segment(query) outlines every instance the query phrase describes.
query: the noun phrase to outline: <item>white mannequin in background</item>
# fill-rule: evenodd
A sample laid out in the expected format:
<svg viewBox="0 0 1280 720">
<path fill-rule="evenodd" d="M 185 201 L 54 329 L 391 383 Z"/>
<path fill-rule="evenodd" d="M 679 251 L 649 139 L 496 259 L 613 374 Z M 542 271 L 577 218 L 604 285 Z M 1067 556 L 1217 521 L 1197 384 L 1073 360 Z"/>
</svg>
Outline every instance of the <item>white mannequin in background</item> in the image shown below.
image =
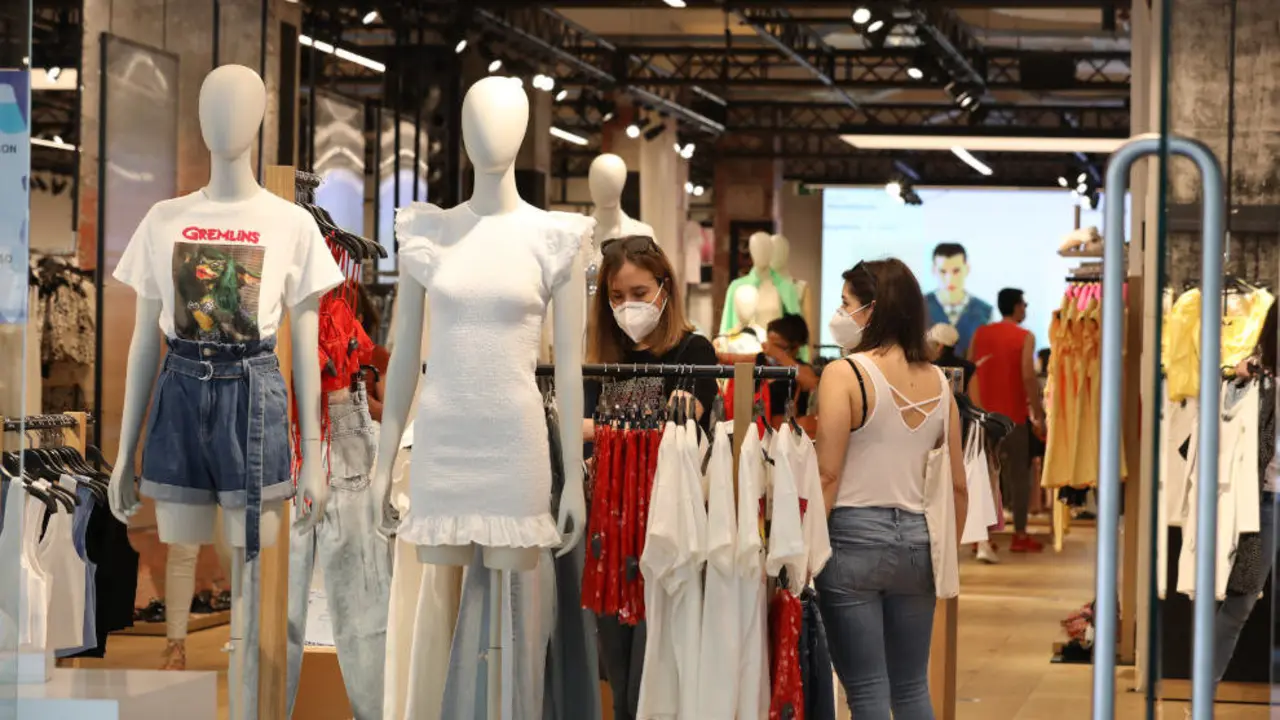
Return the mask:
<svg viewBox="0 0 1280 720">
<path fill-rule="evenodd" d="M 527 130 L 530 103 L 524 89 L 510 78 L 490 77 L 477 82 L 466 94 L 462 111 L 464 148 L 476 171 L 473 194 L 465 204 L 478 219 L 495 218 L 526 209 L 515 184 L 514 162 Z M 387 388 L 379 447 L 373 478 L 375 486 L 388 490 L 386 524 L 392 524 L 396 514 L 389 501 L 392 468 L 421 371 L 419 349 L 428 318 L 424 311 L 426 287 L 409 273 L 401 275 L 397 314 L 396 340 L 386 375 Z M 582 254 L 578 255 L 570 272 L 570 279 L 555 289 L 551 297 L 555 307 L 554 336 L 557 360 L 555 374 L 558 407 L 574 409 L 583 406 L 581 364 L 586 295 Z M 560 553 L 569 552 L 585 530 L 586 516 L 582 476 L 580 423 L 560 422 L 565 481 L 557 525 L 563 539 Z M 488 546 L 483 548 L 483 565 L 493 570 L 529 570 L 537 566 L 541 548 Z M 439 565 L 467 566 L 471 562 L 476 548 L 472 545 L 419 545 L 416 552 L 421 562 Z M 415 446 L 414 453 L 432 453 L 431 443 Z M 450 347 L 437 344 L 432 349 L 434 355 L 450 352 Z M 524 447 L 501 448 L 514 454 L 524 452 Z"/>
<path fill-rule="evenodd" d="M 773 261 L 774 245 L 773 237 L 764 232 L 758 232 L 749 237 L 749 251 L 753 267 L 759 279 L 758 300 L 753 318 L 755 322 L 765 324 L 782 316 L 783 312 L 782 304 L 777 288 L 774 284 L 770 269 Z"/>
<path fill-rule="evenodd" d="M 593 216 L 597 222 L 593 238 L 592 259 L 587 262 L 588 293 L 593 295 L 597 282 L 596 274 L 600 265 L 602 244 L 609 239 L 638 235 L 654 237 L 653 227 L 629 217 L 621 208 L 621 197 L 627 178 L 627 167 L 622 158 L 614 154 L 601 154 L 590 165 L 588 180 L 589 190 L 594 207 Z"/>
<path fill-rule="evenodd" d="M 781 277 L 792 281 L 796 289 L 796 294 L 800 302 L 802 314 L 807 323 L 812 321 L 810 300 L 807 283 L 793 276 L 789 270 L 790 244 L 789 240 L 783 234 L 776 234 L 772 236 L 773 247 L 771 263 L 771 268 Z"/>
<path fill-rule="evenodd" d="M 263 120 L 266 102 L 265 85 L 255 72 L 243 66 L 227 65 L 212 70 L 202 85 L 199 101 L 199 116 L 203 139 L 211 154 L 211 175 L 203 194 L 214 203 L 231 203 L 246 200 L 261 192 L 250 162 L 250 151 Z M 141 508 L 135 480 L 135 455 L 158 369 L 161 333 L 156 332 L 162 311 L 161 299 L 137 298 L 135 325 L 129 352 L 118 453 L 108 491 L 112 513 L 124 523 Z M 323 465 L 320 414 L 320 370 L 316 354 L 302 349 L 317 348 L 319 295 L 310 297 L 290 310 L 291 337 L 293 348 L 293 379 L 301 428 L 303 464 L 299 481 L 299 506 L 311 509 L 306 522 L 322 517 L 329 492 Z M 155 503 L 159 537 L 164 543 L 212 544 L 217 506 L 165 502 Z M 246 529 L 246 508 L 223 509 L 225 539 L 235 550 L 232 564 L 234 628 L 243 618 Z M 263 502 L 260 527 L 261 547 L 276 544 L 284 502 Z M 258 652 L 237 642 L 232 662 L 232 678 L 240 674 L 245 652 Z M 237 699 L 242 684 L 231 681 L 232 718 L 244 716 Z M 288 428 L 272 428 L 274 432 L 288 433 Z M 247 609 L 256 612 L 256 603 Z"/>
<path fill-rule="evenodd" d="M 762 343 L 766 335 L 766 330 L 755 322 L 758 311 L 759 292 L 754 286 L 744 285 L 736 290 L 733 299 L 735 311 L 741 324 L 739 328 L 727 335 L 717 338 L 714 344 L 718 351 L 735 354 L 753 354 L 761 352 L 763 347 Z"/>
</svg>

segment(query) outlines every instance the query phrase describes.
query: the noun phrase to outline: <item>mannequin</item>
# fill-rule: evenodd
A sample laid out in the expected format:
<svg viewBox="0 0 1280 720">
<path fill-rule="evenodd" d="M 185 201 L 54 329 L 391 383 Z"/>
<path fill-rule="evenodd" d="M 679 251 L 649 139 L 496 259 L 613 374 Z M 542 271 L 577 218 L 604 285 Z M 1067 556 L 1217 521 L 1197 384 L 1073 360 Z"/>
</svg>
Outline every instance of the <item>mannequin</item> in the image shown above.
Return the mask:
<svg viewBox="0 0 1280 720">
<path fill-rule="evenodd" d="M 203 139 L 211 154 L 210 182 L 198 194 L 158 204 L 143 223 L 184 203 L 199 202 L 205 208 L 252 202 L 273 203 L 257 183 L 249 155 L 263 120 L 266 100 L 264 83 L 253 70 L 236 64 L 215 68 L 201 85 L 199 115 Z M 140 432 L 157 376 L 160 334 L 153 330 L 160 324 L 165 301 L 139 294 L 129 355 L 118 454 L 108 491 L 112 513 L 124 523 L 141 508 L 135 480 L 135 459 Z M 328 493 L 320 426 L 320 370 L 315 353 L 294 352 L 292 374 L 303 441 L 301 473 L 299 477 L 301 522 L 311 522 L 322 516 Z M 231 507 L 222 511 L 225 538 L 233 548 L 233 638 L 241 638 L 246 614 L 257 614 L 256 566 L 247 565 L 246 548 L 250 543 L 250 507 Z M 159 500 L 155 503 L 159 537 L 164 543 L 207 544 L 214 542 L 216 505 Z M 342 275 L 325 251 L 328 265 L 320 265 L 322 286 L 289 307 L 292 345 L 298 348 L 317 348 L 319 294 L 340 282 Z M 244 683 L 231 682 L 231 718 L 256 716 L 256 673 L 244 673 L 246 661 L 256 669 L 256 632 L 250 630 L 245 642 L 233 642 L 231 677 L 244 677 Z M 275 544 L 285 501 L 263 498 L 257 533 L 261 547 Z M 289 213 L 293 204 L 277 198 L 280 207 L 274 211 L 293 222 L 304 222 Z M 266 434 L 280 433 L 287 449 L 287 428 L 264 423 Z M 122 278 L 123 257 L 116 277 L 137 287 L 138 277 Z M 325 248 L 313 221 L 309 221 L 322 252 Z M 252 240 L 239 240 L 258 246 L 260 236 L 255 232 Z M 263 246 L 278 238 L 262 238 Z M 247 696 L 241 696 L 242 687 L 250 690 Z M 252 576 L 244 574 L 252 566 Z"/>
<path fill-rule="evenodd" d="M 475 83 L 465 96 L 462 113 L 464 147 L 475 169 L 474 192 L 461 211 L 472 214 L 474 223 L 507 221 L 514 212 L 535 221 L 564 221 L 564 214 L 545 213 L 525 205 L 517 193 L 513 164 L 526 132 L 529 114 L 528 98 L 521 86 L 511 78 L 489 77 Z M 390 502 L 390 474 L 418 380 L 421 359 L 418 353 L 427 319 L 424 309 L 426 287 L 418 276 L 402 274 L 395 345 L 386 376 L 387 390 L 374 482 L 387 493 L 383 523 L 395 525 L 399 515 Z M 581 251 L 573 259 L 568 280 L 554 289 L 550 297 L 555 306 L 554 333 L 557 360 L 555 380 L 560 408 L 582 407 L 582 332 L 586 294 Z M 565 487 L 556 526 L 562 537 L 559 553 L 564 554 L 577 543 L 585 529 L 585 501 L 583 496 L 580 425 L 561 423 L 560 432 L 564 456 Z M 481 546 L 484 565 L 493 570 L 529 571 L 537 565 L 540 547 Z M 417 544 L 417 556 L 422 563 L 456 566 L 468 566 L 477 548 L 475 544 Z M 415 441 L 415 453 L 428 456 L 452 450 L 424 435 Z M 412 233 L 412 215 L 397 220 L 397 234 Z M 464 236 L 446 249 L 459 253 L 470 238 Z M 451 351 L 447 344 L 433 342 L 434 354 Z M 498 450 L 525 454 L 526 447 L 498 448 Z M 430 512 L 430 508 L 410 508 L 410 520 L 415 513 Z M 421 430 L 425 424 L 421 410 L 415 423 Z M 415 204 L 411 209 L 422 210 L 429 206 Z M 433 316 L 440 305 L 432 301 Z"/>
<path fill-rule="evenodd" d="M 774 240 L 770 233 L 756 232 L 749 239 L 749 250 L 753 268 L 748 274 L 733 281 L 728 287 L 721 325 L 720 334 L 731 333 L 743 324 L 737 315 L 734 302 L 738 290 L 745 285 L 755 287 L 759 293 L 753 321 L 758 324 L 764 325 L 787 314 L 799 314 L 801 310 L 796 286 L 792 280 L 779 274 L 771 267 L 774 256 Z"/>
<path fill-rule="evenodd" d="M 771 264 L 771 269 L 779 276 L 785 280 L 791 281 L 795 288 L 799 301 L 802 315 L 806 322 L 812 325 L 814 321 L 812 303 L 807 282 L 795 278 L 789 271 L 790 243 L 787 237 L 781 234 L 772 235 L 773 249 Z"/>
<path fill-rule="evenodd" d="M 593 295 L 597 285 L 597 274 L 601 259 L 601 246 L 606 240 L 635 235 L 654 237 L 653 227 L 628 217 L 621 207 L 621 196 L 627 177 L 627 166 L 620 156 L 612 154 L 601 154 L 590 165 L 588 180 L 590 193 L 594 207 L 593 217 L 597 220 L 592 240 L 592 255 L 587 264 L 587 275 L 588 293 Z"/>
<path fill-rule="evenodd" d="M 716 338 L 715 345 L 717 351 L 734 354 L 753 354 L 761 352 L 763 347 L 762 342 L 767 334 L 764 328 L 755 323 L 758 310 L 759 291 L 751 285 L 743 285 L 736 290 L 733 300 L 734 308 L 740 323 L 739 327 L 730 333 Z"/>
</svg>

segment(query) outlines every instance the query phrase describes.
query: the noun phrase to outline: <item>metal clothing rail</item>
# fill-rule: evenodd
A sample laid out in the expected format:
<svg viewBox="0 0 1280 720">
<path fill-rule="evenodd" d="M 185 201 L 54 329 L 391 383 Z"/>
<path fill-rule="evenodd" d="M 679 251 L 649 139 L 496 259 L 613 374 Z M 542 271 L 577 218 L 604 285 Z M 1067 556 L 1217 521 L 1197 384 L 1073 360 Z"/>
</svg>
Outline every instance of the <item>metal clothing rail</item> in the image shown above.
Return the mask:
<svg viewBox="0 0 1280 720">
<path fill-rule="evenodd" d="M 605 364 L 583 364 L 581 374 L 585 377 L 605 377 L 622 378 L 645 377 L 683 377 L 697 379 L 731 379 L 735 377 L 736 366 L 732 365 L 648 364 L 609 363 Z M 798 367 L 762 366 L 753 366 L 752 374 L 756 379 L 777 380 L 795 380 L 798 376 Z M 555 364 L 538 364 L 535 374 L 538 377 L 554 377 Z M 422 363 L 422 373 L 427 372 L 427 363 Z"/>
<path fill-rule="evenodd" d="M 1120 440 L 1122 431 L 1121 394 L 1124 315 L 1123 288 L 1125 280 L 1125 223 L 1123 199 L 1132 166 L 1141 158 L 1166 152 L 1192 160 L 1200 169 L 1203 184 L 1202 259 L 1202 297 L 1219 297 L 1223 290 L 1223 249 L 1226 215 L 1222 169 L 1212 151 L 1202 143 L 1176 136 L 1163 142 L 1158 134 L 1134 137 L 1110 157 L 1105 186 L 1108 198 L 1105 211 L 1103 275 L 1100 440 L 1098 484 L 1096 602 L 1092 717 L 1096 720 L 1112 720 L 1115 716 L 1115 675 L 1118 613 L 1117 566 L 1121 477 Z M 1218 490 L 1220 345 L 1222 306 L 1218 302 L 1201 303 L 1198 474 L 1192 685 L 1192 720 L 1212 720 L 1214 690 L 1213 667 Z"/>
<path fill-rule="evenodd" d="M 37 415 L 20 418 L 5 418 L 3 425 L 4 432 L 19 432 L 33 430 L 40 430 L 60 428 L 76 427 L 80 424 L 78 418 L 64 414 L 53 414 L 49 415 Z M 85 413 L 85 424 L 93 424 L 93 418 L 92 414 Z"/>
</svg>

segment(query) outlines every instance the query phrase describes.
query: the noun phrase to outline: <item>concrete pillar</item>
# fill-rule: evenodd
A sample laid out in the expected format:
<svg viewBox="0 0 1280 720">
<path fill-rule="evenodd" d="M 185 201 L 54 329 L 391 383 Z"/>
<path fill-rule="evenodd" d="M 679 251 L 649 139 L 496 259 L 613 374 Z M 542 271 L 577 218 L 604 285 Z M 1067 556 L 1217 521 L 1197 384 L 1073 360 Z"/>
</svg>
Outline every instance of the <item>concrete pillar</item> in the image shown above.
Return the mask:
<svg viewBox="0 0 1280 720">
<path fill-rule="evenodd" d="M 677 123 L 672 119 L 664 118 L 660 121 L 666 127 L 665 131 L 653 140 L 641 138 L 639 142 L 640 219 L 654 228 L 655 238 L 676 269 L 677 281 L 682 281 L 683 237 L 684 222 L 687 216 L 687 203 L 684 185 L 688 175 L 686 162 L 675 150 Z"/>
<path fill-rule="evenodd" d="M 1235 45 L 1232 49 L 1232 0 L 1172 0 L 1171 9 L 1168 104 L 1170 132 L 1205 142 L 1216 154 L 1226 170 L 1230 153 L 1229 185 L 1232 205 L 1228 272 L 1276 286 L 1280 276 L 1280 252 L 1275 241 L 1280 228 L 1280 168 L 1274 161 L 1280 153 L 1280 136 L 1277 132 L 1275 98 L 1280 95 L 1280 32 L 1274 0 L 1236 0 Z M 1199 177 L 1192 163 L 1178 158 L 1171 163 L 1169 197 L 1171 216 L 1169 279 L 1178 290 L 1187 279 L 1199 277 L 1198 207 L 1200 199 Z M 1234 56 L 1235 78 L 1232 84 L 1228 68 Z M 1234 100 L 1234 118 L 1229 117 Z"/>
<path fill-rule="evenodd" d="M 805 320 L 809 327 L 810 341 L 816 346 L 819 342 L 819 334 L 827 319 L 821 317 L 822 283 L 823 196 L 821 192 L 800 193 L 800 183 L 786 182 L 780 200 L 781 232 L 790 243 L 789 271 L 795 279 L 806 284 L 807 299 L 803 297 Z M 838 289 L 832 289 L 833 295 L 838 295 Z"/>
<path fill-rule="evenodd" d="M 749 232 L 745 237 L 735 238 L 730 235 L 736 221 L 769 222 L 776 231 L 781 217 L 782 174 L 780 161 L 772 159 L 725 159 L 716 164 L 714 179 L 715 220 L 716 247 L 712 279 L 716 327 L 717 332 L 724 307 L 724 296 L 730 283 L 734 278 L 730 276 L 731 255 L 740 249 L 744 255 Z M 738 268 L 739 274 L 745 274 L 749 266 Z"/>
</svg>

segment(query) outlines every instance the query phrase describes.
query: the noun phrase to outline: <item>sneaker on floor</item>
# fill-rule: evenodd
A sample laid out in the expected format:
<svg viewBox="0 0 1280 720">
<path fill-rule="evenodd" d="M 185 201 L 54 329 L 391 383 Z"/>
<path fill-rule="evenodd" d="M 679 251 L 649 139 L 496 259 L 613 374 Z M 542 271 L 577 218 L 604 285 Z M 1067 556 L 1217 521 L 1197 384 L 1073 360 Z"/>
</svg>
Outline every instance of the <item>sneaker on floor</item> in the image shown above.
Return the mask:
<svg viewBox="0 0 1280 720">
<path fill-rule="evenodd" d="M 978 561 L 987 564 L 998 564 L 1000 559 L 996 552 L 996 548 L 993 542 L 988 541 L 977 543 L 977 547 L 976 556 Z"/>
<path fill-rule="evenodd" d="M 1044 551 L 1044 545 L 1027 534 L 1016 535 L 1013 538 L 1010 545 L 1010 552 L 1019 553 L 1038 553 Z"/>
</svg>

